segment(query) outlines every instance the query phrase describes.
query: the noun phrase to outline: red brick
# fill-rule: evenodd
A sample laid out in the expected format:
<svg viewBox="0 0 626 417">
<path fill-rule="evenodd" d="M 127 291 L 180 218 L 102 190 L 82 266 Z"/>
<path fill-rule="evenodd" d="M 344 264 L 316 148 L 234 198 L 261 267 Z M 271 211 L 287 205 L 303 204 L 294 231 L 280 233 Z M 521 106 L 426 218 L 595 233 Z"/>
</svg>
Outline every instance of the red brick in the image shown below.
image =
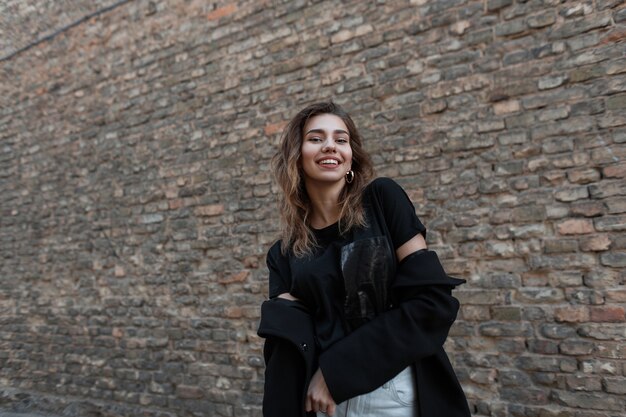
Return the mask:
<svg viewBox="0 0 626 417">
<path fill-rule="evenodd" d="M 212 12 L 208 13 L 207 18 L 209 20 L 216 20 L 231 14 L 237 11 L 237 5 L 235 4 L 231 4 L 226 6 L 218 8 Z"/>
<path fill-rule="evenodd" d="M 625 311 L 624 307 L 612 306 L 604 306 L 602 307 L 592 307 L 590 313 L 590 317 L 591 321 L 596 322 L 623 322 L 626 320 Z"/>
<path fill-rule="evenodd" d="M 600 174 L 598 170 L 589 168 L 590 169 L 580 169 L 572 170 L 568 171 L 567 175 L 570 182 L 575 183 L 581 184 L 585 184 L 593 182 L 597 182 L 600 178 Z"/>
<path fill-rule="evenodd" d="M 259 267 L 259 259 L 254 256 L 250 256 L 243 259 L 243 265 L 247 268 L 255 269 Z"/>
<path fill-rule="evenodd" d="M 183 199 L 174 199 L 176 200 L 171 200 L 168 202 L 170 211 L 171 210 L 175 210 L 178 209 L 182 207 L 184 203 Z"/>
<path fill-rule="evenodd" d="M 606 302 L 626 303 L 626 289 L 614 289 L 612 290 L 608 290 L 606 293 Z"/>
<path fill-rule="evenodd" d="M 288 122 L 282 121 L 281 122 L 269 124 L 265 126 L 264 131 L 265 135 L 267 136 L 271 136 L 277 133 L 282 132 L 285 127 L 287 123 Z"/>
<path fill-rule="evenodd" d="M 617 29 L 613 31 L 611 31 L 605 36 L 603 38 L 600 42 L 599 45 L 613 44 L 622 41 L 626 38 L 626 30 L 622 29 Z"/>
<path fill-rule="evenodd" d="M 347 41 L 351 39 L 355 36 L 355 32 L 348 30 L 344 29 L 334 34 L 331 38 L 331 43 L 334 44 L 343 42 Z"/>
<path fill-rule="evenodd" d="M 571 219 L 562 222 L 557 225 L 557 229 L 560 234 L 564 235 L 581 234 L 585 234 L 594 232 L 594 228 L 592 220 L 582 219 Z"/>
<path fill-rule="evenodd" d="M 587 199 L 589 196 L 589 192 L 587 187 L 578 187 L 576 188 L 571 188 L 565 189 L 555 192 L 555 197 L 557 201 L 566 202 L 570 202 L 583 199 Z"/>
<path fill-rule="evenodd" d="M 571 306 L 567 307 L 555 308 L 554 313 L 554 317 L 557 322 L 585 322 L 589 321 L 590 316 L 588 307 L 584 306 Z"/>
<path fill-rule="evenodd" d="M 242 316 L 246 318 L 255 319 L 261 318 L 260 317 L 260 309 L 256 306 L 249 306 L 247 307 L 242 307 Z"/>
<path fill-rule="evenodd" d="M 226 276 L 218 280 L 219 283 L 223 284 L 227 284 L 239 282 L 245 282 L 250 274 L 250 271 L 246 270 L 243 270 L 238 273 Z"/>
<path fill-rule="evenodd" d="M 545 172 L 542 174 L 542 178 L 554 185 L 561 184 L 562 184 L 566 177 L 566 173 L 560 170 L 559 170 L 557 171 L 551 171 Z"/>
<path fill-rule="evenodd" d="M 224 206 L 221 204 L 212 204 L 214 205 L 209 205 L 196 207 L 194 211 L 196 215 L 203 216 L 215 216 L 223 213 L 224 211 Z"/>
<path fill-rule="evenodd" d="M 240 306 L 229 306 L 225 307 L 224 314 L 225 318 L 240 318 L 243 316 L 243 312 Z"/>
<path fill-rule="evenodd" d="M 621 163 L 623 164 L 614 165 L 606 167 L 603 169 L 603 173 L 604 177 L 611 178 L 622 178 L 626 177 L 626 163 Z"/>
</svg>

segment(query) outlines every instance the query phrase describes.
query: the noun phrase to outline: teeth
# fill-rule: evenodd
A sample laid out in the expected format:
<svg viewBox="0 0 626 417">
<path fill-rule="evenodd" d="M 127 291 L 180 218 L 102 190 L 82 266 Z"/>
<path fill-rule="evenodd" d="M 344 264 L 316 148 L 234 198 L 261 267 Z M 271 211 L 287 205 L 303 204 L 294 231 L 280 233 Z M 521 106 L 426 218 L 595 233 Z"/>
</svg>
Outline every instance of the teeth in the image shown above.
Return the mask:
<svg viewBox="0 0 626 417">
<path fill-rule="evenodd" d="M 328 160 L 323 160 L 319 163 L 324 164 L 328 164 L 337 165 L 338 163 L 338 161 L 331 159 L 326 159 Z"/>
</svg>

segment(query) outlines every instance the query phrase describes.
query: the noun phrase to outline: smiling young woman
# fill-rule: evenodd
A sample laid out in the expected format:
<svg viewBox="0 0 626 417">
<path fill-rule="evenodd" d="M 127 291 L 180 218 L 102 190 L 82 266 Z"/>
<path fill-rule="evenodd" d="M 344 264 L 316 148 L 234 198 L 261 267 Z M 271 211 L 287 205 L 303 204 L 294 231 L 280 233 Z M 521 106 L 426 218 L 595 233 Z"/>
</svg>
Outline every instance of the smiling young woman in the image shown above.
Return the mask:
<svg viewBox="0 0 626 417">
<path fill-rule="evenodd" d="M 281 218 L 282 235 L 285 242 L 284 251 L 285 255 L 288 249 L 298 257 L 308 254 L 315 245 L 315 238 L 309 222 L 313 211 L 305 184 L 306 178 L 303 171 L 302 155 L 305 142 L 305 125 L 317 116 L 330 115 L 342 120 L 352 155 L 350 163 L 352 177 L 347 171 L 343 173 L 351 179 L 349 187 L 342 187 L 336 205 L 340 210 L 338 225 L 342 231 L 358 226 L 365 226 L 364 210 L 361 201 L 364 188 L 371 181 L 373 174 L 373 167 L 370 156 L 363 148 L 361 137 L 349 114 L 334 103 L 315 103 L 298 112 L 285 128 L 279 149 L 272 161 L 273 174 L 282 191 L 279 207 Z M 310 132 L 310 136 L 319 136 L 319 132 Z"/>
<path fill-rule="evenodd" d="M 344 189 L 348 172 L 352 172 L 352 149 L 350 144 L 348 130 L 341 118 L 332 114 L 320 114 L 309 119 L 306 123 L 304 129 L 304 138 L 301 148 L 301 157 L 300 162 L 303 174 L 304 184 L 311 203 L 318 207 L 313 207 L 310 223 L 313 228 L 320 229 L 338 221 L 340 216 L 340 207 L 337 203 L 340 193 Z"/>
<path fill-rule="evenodd" d="M 447 276 L 434 252 L 428 250 L 425 242 L 426 231 L 405 191 L 390 178 L 374 178 L 371 160 L 363 148 L 361 137 L 349 115 L 333 102 L 310 105 L 298 113 L 285 129 L 280 147 L 272 162 L 275 177 L 282 190 L 280 205 L 283 237 L 269 249 L 267 260 L 269 275 L 269 300 L 263 303 L 258 335 L 266 338 L 264 353 L 266 363 L 263 414 L 268 417 L 339 415 L 343 417 L 468 417 L 469 411 L 466 400 L 442 346 L 459 308 L 458 302 L 451 294 L 452 289 L 465 281 Z"/>
</svg>

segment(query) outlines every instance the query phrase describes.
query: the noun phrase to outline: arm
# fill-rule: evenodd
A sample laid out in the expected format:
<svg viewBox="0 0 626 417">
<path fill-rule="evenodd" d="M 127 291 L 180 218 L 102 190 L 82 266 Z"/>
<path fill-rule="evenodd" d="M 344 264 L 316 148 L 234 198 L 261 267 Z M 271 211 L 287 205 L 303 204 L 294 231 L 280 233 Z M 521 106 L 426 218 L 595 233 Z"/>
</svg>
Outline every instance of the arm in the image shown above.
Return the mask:
<svg viewBox="0 0 626 417">
<path fill-rule="evenodd" d="M 316 412 L 320 411 L 330 416 L 333 416 L 336 408 L 336 404 L 331 395 L 320 368 L 318 368 L 311 380 L 308 388 L 305 403 L 305 410 L 308 412 Z"/>
<path fill-rule="evenodd" d="M 379 315 L 332 346 L 320 356 L 320 368 L 333 399 L 338 403 L 354 396 L 365 393 L 377 388 L 410 364 L 421 358 L 433 355 L 441 348 L 454 321 L 459 307 L 458 301 L 451 295 L 451 289 L 464 281 L 448 277 L 445 273 L 435 253 L 430 251 L 421 251 L 405 256 L 399 266 L 397 275 L 391 290 L 396 302 L 396 307 Z"/>
<path fill-rule="evenodd" d="M 396 251 L 398 262 L 402 262 L 407 256 L 411 254 L 427 248 L 425 240 L 422 234 L 417 234 L 412 238 L 408 241 L 399 247 Z"/>
<path fill-rule="evenodd" d="M 263 401 L 263 416 L 282 417 L 302 416 L 305 407 L 303 395 L 313 372 L 316 361 L 314 330 L 308 312 L 304 312 L 302 303 L 290 294 L 291 284 L 291 273 L 288 260 L 281 253 L 280 241 L 274 244 L 268 252 L 266 260 L 269 273 L 269 301 L 263 302 L 260 326 L 258 332 L 259 336 L 266 338 L 263 352 L 266 365 Z M 312 347 L 304 350 L 303 345 Z"/>
<path fill-rule="evenodd" d="M 261 319 L 257 333 L 261 337 L 266 338 L 263 351 L 266 367 L 264 376 L 263 415 L 270 417 L 291 417 L 304 415 L 304 395 L 309 380 L 315 370 L 317 354 L 315 347 L 314 330 L 310 314 L 302 303 L 276 297 L 264 302 L 261 307 Z"/>
<path fill-rule="evenodd" d="M 306 411 L 312 411 L 325 410 L 328 415 L 332 416 L 336 406 L 328 387 L 321 369 L 318 369 L 311 381 L 308 390 L 306 402 Z M 418 234 L 412 238 L 396 250 L 396 252 L 399 262 L 409 255 L 418 251 L 426 249 L 426 242 L 421 234 Z M 289 299 L 294 298 L 289 294 L 282 294 L 278 297 L 284 296 Z"/>
</svg>

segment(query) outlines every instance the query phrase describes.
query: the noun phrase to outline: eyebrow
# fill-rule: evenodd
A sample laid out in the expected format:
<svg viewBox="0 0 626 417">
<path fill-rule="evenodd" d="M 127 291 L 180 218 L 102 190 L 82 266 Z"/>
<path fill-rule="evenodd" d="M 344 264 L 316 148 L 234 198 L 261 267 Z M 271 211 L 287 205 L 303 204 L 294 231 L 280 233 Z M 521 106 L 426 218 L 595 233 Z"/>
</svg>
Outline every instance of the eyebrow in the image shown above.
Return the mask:
<svg viewBox="0 0 626 417">
<path fill-rule="evenodd" d="M 322 129 L 312 129 L 305 133 L 307 134 L 304 135 L 307 135 L 311 133 L 324 133 L 326 132 Z M 332 132 L 334 133 L 343 133 L 347 135 L 349 135 L 350 134 L 346 131 L 341 129 L 337 129 Z"/>
</svg>

